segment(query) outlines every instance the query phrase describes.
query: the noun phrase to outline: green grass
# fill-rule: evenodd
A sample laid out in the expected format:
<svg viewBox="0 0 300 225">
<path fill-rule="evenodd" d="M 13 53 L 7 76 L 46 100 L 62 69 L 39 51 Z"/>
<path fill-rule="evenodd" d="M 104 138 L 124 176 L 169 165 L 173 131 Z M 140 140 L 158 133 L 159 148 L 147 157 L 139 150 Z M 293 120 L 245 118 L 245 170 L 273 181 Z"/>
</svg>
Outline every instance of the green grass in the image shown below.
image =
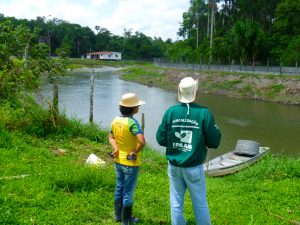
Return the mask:
<svg viewBox="0 0 300 225">
<path fill-rule="evenodd" d="M 221 82 L 216 84 L 216 87 L 219 89 L 231 89 L 233 88 L 238 84 L 242 83 L 242 80 L 238 79 L 239 80 L 232 80 Z"/>
<path fill-rule="evenodd" d="M 122 74 L 121 78 L 126 80 L 128 81 L 137 82 L 144 85 L 160 87 L 166 89 L 172 90 L 176 87 L 175 86 L 174 82 L 169 81 L 167 76 L 166 75 L 166 71 L 168 70 L 161 68 L 157 67 L 152 64 L 147 64 L 143 65 L 140 65 L 128 68 L 122 70 Z"/>
<path fill-rule="evenodd" d="M 284 85 L 282 84 L 274 84 L 270 85 L 268 92 L 268 96 L 272 97 L 271 98 L 275 96 L 276 95 L 277 95 L 284 89 Z"/>
<path fill-rule="evenodd" d="M 68 68 L 73 69 L 87 67 L 93 68 L 98 67 L 108 66 L 115 67 L 125 67 L 130 66 L 147 64 L 148 63 L 130 60 L 113 61 L 103 60 L 86 59 L 72 58 L 68 60 Z"/>
<path fill-rule="evenodd" d="M 48 113 L 44 112 L 43 116 L 33 116 L 37 110 L 44 111 L 35 107 L 21 110 L 18 104 L 0 104 L 0 224 L 96 224 L 104 224 L 109 225 L 116 224 L 113 219 L 113 199 L 115 183 L 115 176 L 112 162 L 105 154 L 112 149 L 107 142 L 107 132 L 100 129 L 95 125 L 87 125 L 80 122 L 65 118 L 59 129 L 50 129 L 42 135 L 34 130 L 41 130 L 45 123 Z M 282 224 L 291 224 L 291 220 L 300 222 L 299 195 L 300 159 L 269 155 L 261 161 L 246 169 L 236 174 L 219 178 L 213 178 L 207 177 L 207 196 L 211 214 L 212 224 L 220 225 L 261 224 L 267 225 Z M 147 146 L 143 152 L 143 163 L 141 167 L 135 194 L 134 215 L 141 219 L 141 224 L 170 224 L 169 199 L 167 164 L 166 158 Z M 92 152 L 107 162 L 104 167 L 95 167 L 85 166 L 85 161 Z M 185 216 L 189 225 L 194 224 L 194 220 L 191 201 L 187 192 L 185 204 Z M 11 125 L 18 122 L 14 115 L 22 115 L 22 119 L 27 121 L 25 128 L 18 125 Z M 17 179 L 12 177 L 28 173 L 29 176 Z M 62 154 L 56 153 L 61 149 L 66 151 Z"/>
</svg>

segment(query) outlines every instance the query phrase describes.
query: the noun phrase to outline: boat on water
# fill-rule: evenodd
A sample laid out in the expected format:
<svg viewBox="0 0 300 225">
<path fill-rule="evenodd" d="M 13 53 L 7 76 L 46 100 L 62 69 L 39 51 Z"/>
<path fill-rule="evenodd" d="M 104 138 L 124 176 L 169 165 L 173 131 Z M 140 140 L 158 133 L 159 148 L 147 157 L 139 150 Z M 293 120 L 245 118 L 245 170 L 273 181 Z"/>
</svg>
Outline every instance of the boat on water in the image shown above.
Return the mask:
<svg viewBox="0 0 300 225">
<path fill-rule="evenodd" d="M 260 147 L 260 144 L 255 141 L 249 140 L 238 140 L 235 150 L 229 152 L 208 161 L 204 165 L 204 169 L 205 173 L 209 176 L 222 176 L 234 173 L 239 171 L 253 164 L 263 158 L 269 151 L 271 147 Z"/>
</svg>

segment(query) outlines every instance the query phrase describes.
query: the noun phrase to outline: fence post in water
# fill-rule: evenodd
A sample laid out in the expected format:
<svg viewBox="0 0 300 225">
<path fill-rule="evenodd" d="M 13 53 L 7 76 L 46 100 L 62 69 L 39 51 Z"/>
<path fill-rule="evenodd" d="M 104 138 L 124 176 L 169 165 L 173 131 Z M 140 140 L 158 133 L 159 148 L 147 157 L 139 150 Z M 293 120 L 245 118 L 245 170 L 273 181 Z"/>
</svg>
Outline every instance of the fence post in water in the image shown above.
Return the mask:
<svg viewBox="0 0 300 225">
<path fill-rule="evenodd" d="M 59 107 L 58 108 L 59 101 L 58 90 L 58 86 L 59 85 L 55 84 L 53 86 L 53 104 L 52 102 L 53 108 L 53 118 L 55 125 L 56 125 L 58 121 Z"/>
<path fill-rule="evenodd" d="M 94 74 L 92 69 L 91 73 L 90 82 L 90 107 L 89 118 L 89 122 L 92 123 L 93 121 L 93 101 L 94 85 Z"/>
<path fill-rule="evenodd" d="M 280 57 L 280 75 L 282 75 L 282 61 Z"/>
<path fill-rule="evenodd" d="M 29 42 L 27 42 L 25 47 L 24 56 L 24 67 L 27 72 L 28 69 L 28 56 Z M 22 104 L 23 109 L 25 108 L 27 95 L 25 88 L 25 87 L 24 83 L 22 87 L 23 91 L 23 97 L 22 95 L 23 99 Z"/>
<path fill-rule="evenodd" d="M 142 113 L 142 117 L 141 128 L 143 131 L 144 133 L 145 123 L 145 118 L 144 113 Z"/>
</svg>

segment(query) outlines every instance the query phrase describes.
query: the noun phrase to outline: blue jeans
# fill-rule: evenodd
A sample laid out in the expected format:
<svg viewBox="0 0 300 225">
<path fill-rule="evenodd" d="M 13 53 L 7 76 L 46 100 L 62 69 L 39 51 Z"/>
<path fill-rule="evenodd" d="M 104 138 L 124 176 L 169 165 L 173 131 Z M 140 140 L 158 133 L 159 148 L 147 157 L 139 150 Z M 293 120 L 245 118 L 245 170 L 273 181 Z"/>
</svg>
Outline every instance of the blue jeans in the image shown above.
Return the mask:
<svg viewBox="0 0 300 225">
<path fill-rule="evenodd" d="M 206 197 L 206 190 L 205 177 L 203 169 L 203 165 L 199 165 L 194 167 L 185 167 L 187 168 L 173 166 L 170 162 L 168 165 L 168 174 L 170 182 L 170 195 L 171 213 L 171 217 L 172 225 L 185 225 L 186 223 L 185 219 L 183 215 L 184 199 L 184 195 L 187 188 L 189 191 L 193 206 L 194 213 L 197 225 L 211 225 L 210 216 L 207 202 Z"/>
<path fill-rule="evenodd" d="M 124 207 L 131 207 L 133 204 L 133 196 L 138 176 L 139 167 L 137 166 L 127 166 L 116 163 L 115 162 L 114 168 L 115 166 L 116 178 L 116 187 L 115 191 L 114 200 L 122 203 Z"/>
</svg>

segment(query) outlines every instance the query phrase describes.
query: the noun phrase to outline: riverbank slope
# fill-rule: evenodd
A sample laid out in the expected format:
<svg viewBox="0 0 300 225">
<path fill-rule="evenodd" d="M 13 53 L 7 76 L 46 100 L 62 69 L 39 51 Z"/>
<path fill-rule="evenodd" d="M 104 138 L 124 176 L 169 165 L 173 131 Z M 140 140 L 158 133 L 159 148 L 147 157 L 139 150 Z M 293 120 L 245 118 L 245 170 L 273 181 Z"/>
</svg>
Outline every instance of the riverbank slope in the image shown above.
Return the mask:
<svg viewBox="0 0 300 225">
<path fill-rule="evenodd" d="M 177 86 L 180 80 L 184 77 L 189 76 L 199 80 L 199 92 L 211 94 L 224 95 L 231 97 L 252 99 L 264 101 L 268 101 L 294 105 L 300 105 L 300 77 L 297 76 L 262 74 L 238 73 L 206 71 L 198 71 L 179 69 L 171 69 L 158 67 L 151 64 L 146 65 L 140 65 L 128 68 L 123 71 L 121 78 L 126 80 L 140 83 L 145 85 L 154 86 L 170 90 L 177 91 Z"/>
<path fill-rule="evenodd" d="M 103 224 L 110 225 L 115 224 L 113 217 L 113 200 L 115 181 L 113 163 L 106 153 L 111 151 L 107 138 L 107 131 L 103 131 L 95 124 L 83 124 L 79 121 L 67 118 L 63 115 L 56 117 L 53 111 L 44 110 L 31 100 L 27 100 L 24 106 L 24 99 L 19 102 L 0 102 L 0 184 L 1 188 L 0 197 L 0 224 Z M 299 204 L 299 191 L 300 163 L 299 158 L 277 157 L 271 155 L 252 166 L 236 174 L 220 178 L 207 178 L 207 196 L 211 214 L 212 224 L 218 225 L 263 224 L 267 225 L 280 224 L 299 224 L 300 219 Z M 164 156 L 147 147 L 143 150 L 143 159 L 135 195 L 134 214 L 141 220 L 140 224 L 170 224 L 168 180 L 167 171 L 167 163 Z M 85 166 L 86 158 L 93 153 L 105 160 L 105 165 L 101 167 L 93 167 Z M 190 198 L 187 194 L 185 205 L 185 213 L 188 224 L 194 224 L 193 212 Z"/>
</svg>

